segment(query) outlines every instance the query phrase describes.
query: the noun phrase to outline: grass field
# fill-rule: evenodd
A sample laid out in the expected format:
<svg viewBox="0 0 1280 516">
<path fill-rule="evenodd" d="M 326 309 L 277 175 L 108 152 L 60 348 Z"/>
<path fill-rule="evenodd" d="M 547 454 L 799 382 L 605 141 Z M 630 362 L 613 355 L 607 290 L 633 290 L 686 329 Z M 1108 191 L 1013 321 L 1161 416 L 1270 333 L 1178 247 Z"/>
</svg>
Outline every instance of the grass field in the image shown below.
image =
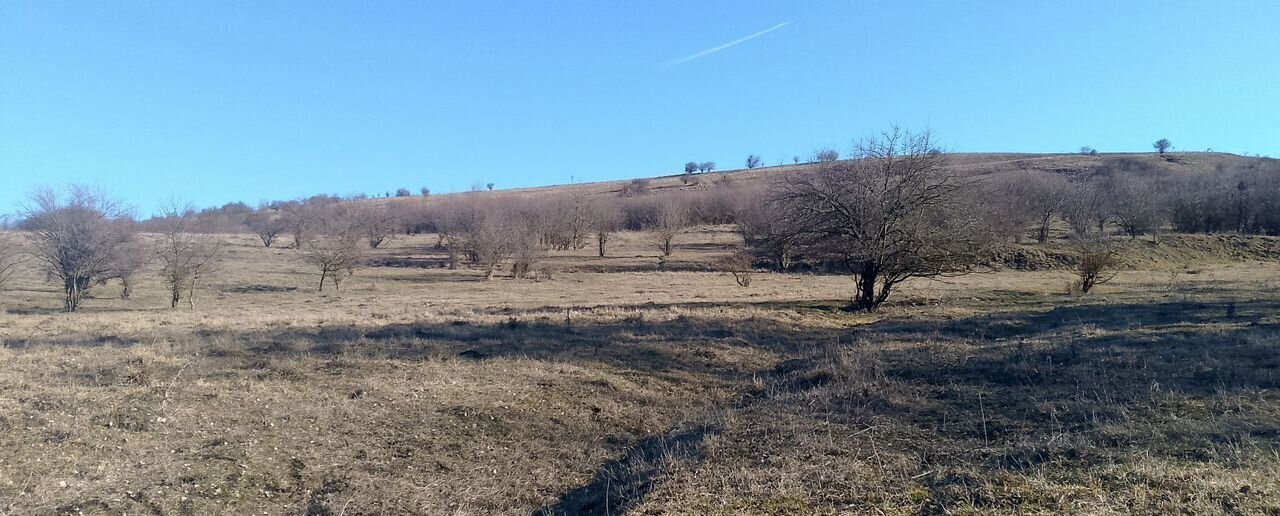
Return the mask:
<svg viewBox="0 0 1280 516">
<path fill-rule="evenodd" d="M 1012 271 L 909 283 L 877 314 L 844 313 L 852 281 L 839 276 L 759 274 L 749 289 L 704 265 L 737 244 L 725 227 L 686 233 L 664 271 L 640 234 L 620 234 L 607 259 L 588 250 L 552 253 L 553 280 L 484 280 L 477 270 L 447 270 L 431 236 L 404 237 L 373 253 L 373 264 L 335 291 L 315 292 L 318 277 L 289 249 L 264 249 L 250 236 L 229 236 L 222 270 L 198 293 L 197 309 L 168 309 L 163 287 L 149 278 L 129 301 L 117 299 L 115 285 L 99 287 L 80 314 L 61 314 L 59 293 L 33 273 L 21 275 L 3 298 L 0 324 L 0 513 L 8 514 L 970 514 L 1280 514 L 1280 263 L 1241 253 L 1219 256 L 1216 237 L 1173 239 L 1131 255 L 1132 269 L 1085 297 L 1064 294 L 1072 275 L 1064 270 Z"/>
</svg>

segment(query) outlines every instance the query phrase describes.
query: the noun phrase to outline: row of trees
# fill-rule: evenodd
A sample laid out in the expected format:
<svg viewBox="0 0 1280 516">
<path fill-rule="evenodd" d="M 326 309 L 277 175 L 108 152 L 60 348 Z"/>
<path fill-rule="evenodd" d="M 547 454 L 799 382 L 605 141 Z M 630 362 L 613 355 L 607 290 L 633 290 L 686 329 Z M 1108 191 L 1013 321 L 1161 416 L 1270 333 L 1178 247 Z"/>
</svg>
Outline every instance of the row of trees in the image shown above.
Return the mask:
<svg viewBox="0 0 1280 516">
<path fill-rule="evenodd" d="M 951 172 L 929 135 L 895 131 L 859 143 L 852 160 L 825 162 L 811 171 L 789 175 L 765 190 L 745 188 L 726 181 L 721 188 L 649 196 L 647 184 L 628 197 L 591 197 L 579 194 L 524 198 L 471 195 L 420 202 L 355 203 L 329 196 L 265 205 L 255 211 L 243 205 L 227 205 L 217 211 L 217 219 L 175 204 L 151 220 L 139 224 L 118 204 L 97 192 L 75 187 L 63 196 L 51 191 L 37 192 L 19 225 L 28 239 L 27 253 L 18 253 L 10 242 L 0 246 L 0 284 L 8 277 L 19 260 L 31 259 L 65 290 L 65 309 L 75 311 L 88 290 L 109 280 L 119 280 L 127 297 L 134 274 L 156 263 L 175 307 L 184 299 L 194 307 L 196 287 L 217 268 L 220 251 L 215 224 L 239 216 L 267 248 L 284 241 L 320 274 L 319 288 L 337 287 L 364 264 L 366 253 L 405 233 L 435 233 L 451 268 L 471 263 L 489 278 L 509 263 L 514 277 L 544 277 L 543 259 L 550 251 L 593 248 L 604 257 L 613 234 L 623 230 L 642 231 L 663 260 L 672 253 L 680 234 L 694 224 L 736 224 L 750 252 L 724 262 L 744 284 L 754 266 L 840 270 L 856 277 L 855 309 L 874 309 L 905 279 L 968 273 L 987 261 L 986 253 L 1003 242 L 1030 238 L 1046 244 L 1063 228 L 1083 255 L 1116 230 L 1133 238 L 1169 228 L 1180 231 L 1229 231 L 1280 234 L 1280 167 L 1270 160 L 1256 160 L 1241 168 L 1221 167 L 1212 173 L 1177 174 L 1140 160 L 1108 159 L 1099 168 L 1068 174 L 1029 172 L 960 177 Z M 1095 273 L 1093 280 L 1082 277 L 1083 290 L 1106 278 Z"/>
</svg>

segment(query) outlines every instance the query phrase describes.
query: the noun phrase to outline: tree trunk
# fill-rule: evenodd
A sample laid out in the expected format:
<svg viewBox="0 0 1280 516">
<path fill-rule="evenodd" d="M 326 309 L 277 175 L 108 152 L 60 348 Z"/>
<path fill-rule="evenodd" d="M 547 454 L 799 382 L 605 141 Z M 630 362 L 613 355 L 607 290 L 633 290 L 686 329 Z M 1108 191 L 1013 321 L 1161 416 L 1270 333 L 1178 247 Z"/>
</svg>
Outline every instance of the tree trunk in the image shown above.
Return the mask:
<svg viewBox="0 0 1280 516">
<path fill-rule="evenodd" d="M 327 275 L 327 270 L 323 269 L 322 268 L 322 273 L 319 284 L 319 288 L 318 291 L 322 292 L 323 290 L 324 283 Z"/>
<path fill-rule="evenodd" d="M 877 298 L 876 287 L 878 276 L 878 271 L 874 264 L 870 262 L 862 263 L 862 269 L 857 278 L 857 296 L 853 303 L 849 308 L 852 310 L 870 312 L 874 310 L 877 304 Z"/>
</svg>

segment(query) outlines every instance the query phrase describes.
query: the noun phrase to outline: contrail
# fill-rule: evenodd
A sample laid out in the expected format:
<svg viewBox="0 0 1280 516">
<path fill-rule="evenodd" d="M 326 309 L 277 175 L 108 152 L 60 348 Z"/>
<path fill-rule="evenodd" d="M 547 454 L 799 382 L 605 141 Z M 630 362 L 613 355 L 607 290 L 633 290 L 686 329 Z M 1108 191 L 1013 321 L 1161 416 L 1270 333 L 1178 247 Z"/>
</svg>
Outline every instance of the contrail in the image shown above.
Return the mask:
<svg viewBox="0 0 1280 516">
<path fill-rule="evenodd" d="M 783 22 L 769 28 L 742 38 L 728 42 L 718 46 L 710 48 L 688 56 L 662 63 L 662 67 L 668 67 L 688 62 L 726 49 L 770 33 L 791 24 L 791 22 Z"/>
</svg>

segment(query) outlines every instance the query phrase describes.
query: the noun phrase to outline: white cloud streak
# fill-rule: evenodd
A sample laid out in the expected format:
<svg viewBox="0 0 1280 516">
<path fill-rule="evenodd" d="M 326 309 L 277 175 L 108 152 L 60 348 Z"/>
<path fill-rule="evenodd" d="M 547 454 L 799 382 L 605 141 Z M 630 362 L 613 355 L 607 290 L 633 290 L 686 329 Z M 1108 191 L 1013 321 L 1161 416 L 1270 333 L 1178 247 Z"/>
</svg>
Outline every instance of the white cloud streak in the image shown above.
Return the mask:
<svg viewBox="0 0 1280 516">
<path fill-rule="evenodd" d="M 780 29 L 791 24 L 791 22 L 783 22 L 769 28 L 736 40 L 731 41 L 693 54 L 688 56 L 662 63 L 662 67 L 669 67 L 689 62 L 715 53 L 765 35 Z"/>
</svg>

